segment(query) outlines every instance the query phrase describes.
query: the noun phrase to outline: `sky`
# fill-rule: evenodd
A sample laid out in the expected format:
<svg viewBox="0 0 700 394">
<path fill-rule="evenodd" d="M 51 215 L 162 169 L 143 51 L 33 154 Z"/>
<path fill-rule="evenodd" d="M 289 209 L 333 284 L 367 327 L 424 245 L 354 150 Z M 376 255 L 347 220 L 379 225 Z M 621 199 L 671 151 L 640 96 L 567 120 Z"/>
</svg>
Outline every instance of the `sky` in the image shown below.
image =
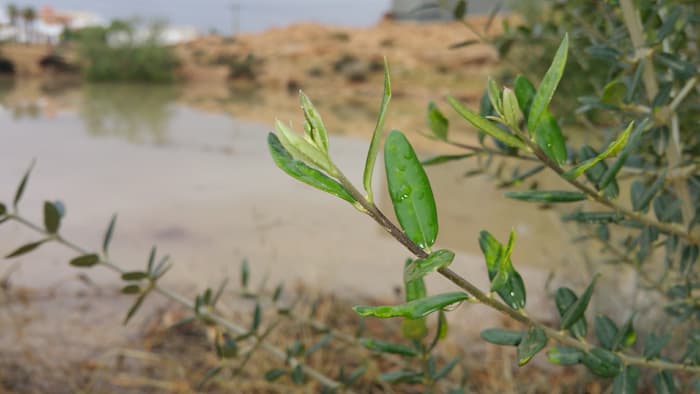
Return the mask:
<svg viewBox="0 0 700 394">
<path fill-rule="evenodd" d="M 129 18 L 137 15 L 141 17 L 163 19 L 172 24 L 196 26 L 201 32 L 206 32 L 213 28 L 222 33 L 230 34 L 235 23 L 233 5 L 238 3 L 240 27 L 240 31 L 247 32 L 260 31 L 273 26 L 281 26 L 300 21 L 312 21 L 351 26 L 368 26 L 374 24 L 390 6 L 391 0 L 14 0 L 19 7 L 31 5 L 37 8 L 47 4 L 57 9 L 92 11 L 108 19 L 119 18 Z M 9 2 L 3 0 L 2 7 L 6 7 Z"/>
</svg>

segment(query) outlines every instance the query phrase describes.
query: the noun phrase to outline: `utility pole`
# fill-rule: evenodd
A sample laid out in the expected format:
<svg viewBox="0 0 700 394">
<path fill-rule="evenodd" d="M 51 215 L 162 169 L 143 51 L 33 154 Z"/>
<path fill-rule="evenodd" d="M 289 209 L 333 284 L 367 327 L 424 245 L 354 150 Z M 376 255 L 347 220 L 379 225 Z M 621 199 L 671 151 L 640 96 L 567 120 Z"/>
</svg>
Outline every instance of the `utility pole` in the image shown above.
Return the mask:
<svg viewBox="0 0 700 394">
<path fill-rule="evenodd" d="M 241 4 L 238 2 L 233 2 L 231 6 L 232 16 L 232 30 L 231 35 L 235 37 L 236 36 L 240 33 L 240 20 Z"/>
</svg>

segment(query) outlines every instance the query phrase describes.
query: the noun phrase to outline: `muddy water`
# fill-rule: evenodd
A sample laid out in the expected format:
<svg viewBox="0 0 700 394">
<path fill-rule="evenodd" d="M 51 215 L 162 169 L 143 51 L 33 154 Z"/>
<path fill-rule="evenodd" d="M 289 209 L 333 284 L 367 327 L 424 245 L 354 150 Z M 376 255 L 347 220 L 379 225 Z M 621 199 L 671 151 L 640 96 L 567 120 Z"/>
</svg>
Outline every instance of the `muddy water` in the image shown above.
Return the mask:
<svg viewBox="0 0 700 394">
<path fill-rule="evenodd" d="M 0 111 L 0 201 L 10 202 L 19 178 L 33 157 L 38 161 L 21 207 L 22 213 L 40 223 L 41 203 L 47 199 L 64 201 L 68 211 L 62 227 L 64 236 L 97 251 L 112 211 L 120 214 L 111 256 L 129 270 L 143 267 L 151 245 L 157 244 L 160 253 L 169 253 L 176 265 L 167 278 L 172 283 L 203 286 L 216 284 L 224 276 L 236 277 L 241 259 L 247 258 L 257 279 L 268 273 L 272 280 L 300 280 L 323 288 L 386 295 L 400 282 L 402 264 L 407 252 L 342 200 L 313 190 L 287 177 L 272 164 L 264 141 L 269 125 L 244 122 L 224 113 L 202 112 L 177 100 L 172 87 L 79 87 L 60 90 L 13 87 L 0 95 L 4 107 Z M 570 237 L 554 212 L 544 214 L 532 206 L 505 200 L 488 177 L 463 177 L 475 163 L 461 162 L 428 169 L 440 211 L 439 246 L 457 249 L 459 257 L 453 267 L 483 283 L 484 275 L 477 244 L 478 230 L 487 229 L 503 240 L 514 227 L 520 238 L 515 253 L 515 263 L 531 273 L 532 282 L 542 283 L 548 270 L 558 270 L 576 264 L 575 253 L 563 246 Z M 39 251 L 18 259 L 12 282 L 36 287 L 69 286 L 79 272 L 65 264 L 72 254 L 58 245 L 43 245 Z M 333 157 L 352 179 L 360 180 L 367 139 L 335 136 L 331 140 Z M 38 236 L 30 231 L 7 223 L 0 228 L 0 249 L 3 253 Z M 92 281 L 114 283 L 114 275 L 100 268 L 84 272 Z M 377 189 L 384 190 L 382 170 L 377 169 Z M 389 200 L 384 192 L 380 202 L 390 212 Z M 416 104 L 416 112 L 425 108 L 423 102 Z M 367 118 L 368 130 L 374 120 Z M 435 286 L 450 288 L 441 282 Z"/>
</svg>

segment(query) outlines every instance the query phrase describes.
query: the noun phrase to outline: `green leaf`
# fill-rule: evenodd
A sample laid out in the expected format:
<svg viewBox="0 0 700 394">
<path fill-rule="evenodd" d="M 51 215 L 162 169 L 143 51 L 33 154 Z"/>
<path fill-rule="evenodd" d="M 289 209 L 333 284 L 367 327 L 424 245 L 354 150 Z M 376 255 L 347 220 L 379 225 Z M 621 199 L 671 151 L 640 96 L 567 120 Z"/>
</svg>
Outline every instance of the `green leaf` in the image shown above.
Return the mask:
<svg viewBox="0 0 700 394">
<path fill-rule="evenodd" d="M 503 289 L 510 280 L 510 278 L 514 271 L 510 257 L 511 257 L 515 239 L 515 232 L 511 229 L 509 236 L 508 244 L 505 249 L 503 249 L 495 266 L 496 268 L 496 275 L 491 280 L 491 291 L 497 291 Z"/>
<path fill-rule="evenodd" d="M 610 223 L 616 223 L 622 221 L 625 216 L 618 212 L 603 211 L 595 212 L 576 211 L 571 213 L 563 215 L 562 218 L 563 221 L 575 221 L 583 223 L 601 224 Z"/>
<path fill-rule="evenodd" d="M 429 127 L 435 136 L 439 139 L 443 141 L 447 139 L 449 123 L 448 119 L 446 118 L 438 108 L 435 103 L 431 101 L 428 106 L 427 117 L 427 122 Z"/>
<path fill-rule="evenodd" d="M 312 166 L 329 173 L 333 172 L 333 167 L 328 156 L 327 152 L 322 151 L 309 136 L 303 138 L 297 134 L 282 122 L 277 121 L 275 127 L 279 141 L 284 148 L 293 158 L 306 164 Z"/>
<path fill-rule="evenodd" d="M 635 343 L 637 338 L 637 334 L 633 326 L 633 322 L 635 315 L 633 314 L 620 329 L 614 337 L 612 341 L 612 345 L 611 349 L 616 350 L 630 347 Z"/>
<path fill-rule="evenodd" d="M 667 334 L 659 336 L 653 333 L 652 333 L 647 336 L 645 341 L 643 354 L 645 358 L 649 359 L 658 358 L 660 355 L 662 349 L 668 344 L 671 339 L 671 335 Z"/>
<path fill-rule="evenodd" d="M 298 385 L 305 384 L 306 380 L 305 374 L 301 365 L 302 364 L 297 364 L 292 371 L 291 376 L 293 382 Z"/>
<path fill-rule="evenodd" d="M 121 293 L 127 295 L 136 294 L 140 293 L 141 289 L 139 285 L 133 284 L 125 286 L 121 289 Z"/>
<path fill-rule="evenodd" d="M 95 265 L 99 263 L 101 258 L 96 254 L 88 254 L 79 256 L 70 260 L 70 265 L 77 267 L 87 268 Z"/>
<path fill-rule="evenodd" d="M 418 355 L 418 353 L 414 348 L 399 344 L 378 340 L 366 338 L 361 338 L 359 341 L 361 345 L 368 349 L 376 351 L 382 353 L 386 353 L 397 354 L 409 357 L 414 357 Z"/>
<path fill-rule="evenodd" d="M 224 359 L 228 359 L 236 357 L 238 353 L 238 347 L 236 342 L 233 338 L 227 337 L 219 347 L 218 356 Z"/>
<path fill-rule="evenodd" d="M 448 266 L 451 264 L 455 256 L 454 252 L 442 249 L 433 252 L 427 257 L 423 259 L 416 259 L 411 264 L 406 267 L 406 280 L 409 281 L 422 278 L 429 273 Z"/>
<path fill-rule="evenodd" d="M 123 322 L 124 325 L 126 325 L 139 309 L 143 303 L 148 292 L 145 292 L 140 295 L 132 305 L 128 311 Z"/>
<path fill-rule="evenodd" d="M 618 107 L 624 104 L 624 100 L 627 94 L 627 88 L 624 82 L 617 80 L 613 80 L 606 84 L 603 90 L 601 97 L 601 101 L 602 103 L 616 107 Z"/>
<path fill-rule="evenodd" d="M 563 203 L 583 201 L 587 198 L 585 194 L 580 192 L 572 191 L 548 190 L 550 191 L 538 190 L 529 190 L 525 191 L 517 191 L 504 193 L 506 197 L 518 200 L 530 202 L 553 203 Z"/>
<path fill-rule="evenodd" d="M 247 259 L 243 259 L 240 270 L 240 277 L 241 285 L 243 288 L 247 288 L 248 284 L 250 271 L 249 266 L 248 260 Z"/>
<path fill-rule="evenodd" d="M 294 159 L 280 142 L 279 138 L 271 132 L 268 136 L 268 145 L 271 154 L 277 166 L 289 175 L 298 180 L 316 188 L 341 198 L 351 203 L 355 202 L 354 198 L 347 192 L 343 186 L 323 173 L 309 166 L 298 160 Z"/>
<path fill-rule="evenodd" d="M 121 279 L 125 281 L 135 281 L 142 280 L 148 278 L 148 274 L 146 272 L 138 271 L 131 271 L 129 272 L 125 272 L 121 274 Z"/>
<path fill-rule="evenodd" d="M 597 315 L 595 318 L 595 333 L 598 340 L 601 346 L 606 349 L 610 350 L 614 350 L 614 342 L 615 338 L 618 334 L 618 329 L 616 324 L 608 317 L 604 315 Z"/>
<path fill-rule="evenodd" d="M 613 383 L 613 394 L 636 394 L 638 389 L 640 374 L 640 369 L 635 366 L 626 366 L 623 370 L 615 379 Z"/>
<path fill-rule="evenodd" d="M 197 385 L 198 390 L 202 390 L 206 384 L 207 383 L 212 379 L 218 375 L 223 369 L 223 365 L 220 365 L 209 369 L 205 374 L 203 378 L 201 379 Z"/>
<path fill-rule="evenodd" d="M 311 129 L 311 138 L 315 145 L 317 147 L 323 152 L 328 153 L 328 142 L 327 131 L 320 115 L 309 98 L 300 90 L 299 95 L 302 108 L 305 118 Z"/>
<path fill-rule="evenodd" d="M 565 163 L 568 158 L 568 154 L 564 138 L 556 120 L 547 110 L 542 115 L 539 123 L 535 131 L 535 140 L 538 145 L 545 153 L 552 160 L 559 164 Z"/>
<path fill-rule="evenodd" d="M 542 116 L 548 108 L 549 104 L 560 81 L 563 74 L 567 59 L 568 51 L 568 34 L 566 34 L 563 39 L 557 51 L 551 64 L 534 96 L 528 116 L 528 129 L 531 133 L 536 130 Z"/>
<path fill-rule="evenodd" d="M 447 49 L 456 49 L 470 46 L 476 44 L 480 43 L 480 41 L 476 39 L 470 39 L 462 41 L 450 45 Z"/>
<path fill-rule="evenodd" d="M 503 117 L 503 104 L 501 96 L 499 90 L 498 86 L 495 80 L 489 77 L 488 81 L 487 90 L 488 96 L 491 103 L 492 107 L 499 117 Z"/>
<path fill-rule="evenodd" d="M 427 316 L 431 313 L 444 308 L 453 304 L 461 302 L 469 298 L 466 293 L 458 292 L 453 292 L 435 295 L 412 301 L 400 305 L 386 306 L 356 306 L 352 309 L 361 316 L 365 317 L 370 316 L 382 318 L 401 317 L 416 319 Z"/>
<path fill-rule="evenodd" d="M 147 272 L 151 273 L 152 275 L 157 251 L 157 249 L 155 245 L 150 250 L 147 262 Z"/>
<path fill-rule="evenodd" d="M 504 265 L 507 271 L 505 283 L 501 285 L 496 291 L 504 302 L 514 309 L 520 309 L 524 307 L 526 303 L 526 293 L 524 283 L 519 273 L 513 269 L 509 253 L 507 259 L 505 259 L 506 252 L 502 245 L 488 231 L 481 231 L 479 241 L 480 247 L 484 255 L 486 263 L 490 281 L 494 281 L 499 271 L 499 266 Z"/>
<path fill-rule="evenodd" d="M 653 383 L 657 394 L 675 394 L 677 391 L 676 384 L 673 375 L 668 371 L 664 370 L 654 375 L 653 379 Z"/>
<path fill-rule="evenodd" d="M 115 213 L 112 217 L 109 223 L 106 231 L 104 236 L 103 245 L 103 253 L 107 254 L 111 241 L 116 223 L 117 218 L 117 214 Z"/>
<path fill-rule="evenodd" d="M 643 184 L 639 181 L 636 181 L 632 184 L 631 193 L 632 206 L 635 211 L 647 212 L 651 201 L 659 191 L 663 187 L 666 175 L 666 170 L 664 170 L 649 188 L 645 188 Z"/>
<path fill-rule="evenodd" d="M 445 312 L 441 310 L 438 313 L 437 339 L 444 339 L 447 337 L 448 331 L 448 323 Z"/>
<path fill-rule="evenodd" d="M 555 294 L 555 302 L 560 315 L 563 316 L 566 312 L 578 299 L 575 293 L 570 289 L 566 287 L 559 287 Z M 583 316 L 574 323 L 568 328 L 571 335 L 577 338 L 585 338 L 587 331 L 587 320 Z"/>
<path fill-rule="evenodd" d="M 630 122 L 630 123 L 620 136 L 606 148 L 606 150 L 595 157 L 591 159 L 587 160 L 562 174 L 562 176 L 568 179 L 573 179 L 577 178 L 590 168 L 606 158 L 617 155 L 628 143 L 630 134 L 634 126 L 634 122 Z"/>
<path fill-rule="evenodd" d="M 22 178 L 17 188 L 13 202 L 13 206 L 16 211 L 18 206 L 18 205 L 23 195 L 27 183 L 36 161 L 33 159 L 29 167 Z"/>
<path fill-rule="evenodd" d="M 422 379 L 422 372 L 419 372 L 407 370 L 400 370 L 379 374 L 379 380 L 384 382 L 391 383 L 419 383 Z"/>
<path fill-rule="evenodd" d="M 455 19 L 459 20 L 463 19 L 466 13 L 467 7 L 467 1 L 465 0 L 458 0 L 458 1 L 453 11 L 454 20 Z"/>
<path fill-rule="evenodd" d="M 535 327 L 531 327 L 518 346 L 518 365 L 522 366 L 526 364 L 538 353 L 546 346 L 548 339 L 546 333 L 541 328 Z"/>
<path fill-rule="evenodd" d="M 50 240 L 48 239 L 44 239 L 39 241 L 29 243 L 21 246 L 9 254 L 4 257 L 7 259 L 17 257 L 30 252 L 34 250 L 42 244 Z"/>
<path fill-rule="evenodd" d="M 377 118 L 377 120 L 369 148 L 365 164 L 363 179 L 364 188 L 367 193 L 368 199 L 371 203 L 373 201 L 372 184 L 372 180 L 374 168 L 381 141 L 382 140 L 385 115 L 392 95 L 389 68 L 386 58 L 384 58 L 384 90 L 379 112 Z"/>
<path fill-rule="evenodd" d="M 577 321 L 582 318 L 587 308 L 593 293 L 596 282 L 600 274 L 596 273 L 588 286 L 580 298 L 577 299 L 566 311 L 562 317 L 561 322 L 561 328 L 566 329 L 570 328 Z"/>
<path fill-rule="evenodd" d="M 362 366 L 357 369 L 351 374 L 348 377 L 344 382 L 347 387 L 351 386 L 354 382 L 358 379 L 367 371 L 367 367 L 366 366 Z"/>
<path fill-rule="evenodd" d="M 467 154 L 444 155 L 440 155 L 431 157 L 423 160 L 421 163 L 424 166 L 442 164 L 447 162 L 459 160 L 472 157 L 476 155 L 475 153 L 465 153 Z"/>
<path fill-rule="evenodd" d="M 547 357 L 550 362 L 554 364 L 565 366 L 566 365 L 574 365 L 580 363 L 583 357 L 583 352 L 575 348 L 567 347 L 552 347 L 547 353 Z"/>
<path fill-rule="evenodd" d="M 522 118 L 522 113 L 519 106 L 517 99 L 514 92 L 508 88 L 504 88 L 502 96 L 503 104 L 503 115 L 507 125 L 512 129 L 515 130 L 519 129 L 519 123 Z"/>
<path fill-rule="evenodd" d="M 608 378 L 617 376 L 622 370 L 623 364 L 617 355 L 607 350 L 600 348 L 594 348 L 583 355 L 582 362 L 592 373 L 599 376 Z"/>
<path fill-rule="evenodd" d="M 433 245 L 437 237 L 438 229 L 437 211 L 433 194 L 428 178 L 412 147 L 401 131 L 394 130 L 389 133 L 386 141 L 384 158 L 389 192 L 398 221 L 407 236 L 422 248 L 428 248 Z"/>
<path fill-rule="evenodd" d="M 454 368 L 454 367 L 458 365 L 460 360 L 459 356 L 457 356 L 445 365 L 433 375 L 433 380 L 437 381 L 443 378 L 449 374 Z"/>
<path fill-rule="evenodd" d="M 514 81 L 514 91 L 520 108 L 526 120 L 527 120 L 531 105 L 536 92 L 534 86 L 526 77 L 522 75 L 518 75 Z"/>
<path fill-rule="evenodd" d="M 407 259 L 405 264 L 404 273 L 405 301 L 408 302 L 425 298 L 427 295 L 427 290 L 423 278 L 409 279 L 407 274 L 407 268 L 413 263 L 411 259 Z M 401 326 L 404 337 L 411 340 L 421 340 L 429 333 L 425 317 L 419 319 L 404 319 Z"/>
<path fill-rule="evenodd" d="M 43 209 L 44 209 L 44 223 L 46 231 L 51 234 L 55 234 L 58 230 L 60 226 L 61 215 L 58 209 L 54 203 L 49 201 L 45 201 Z"/>
<path fill-rule="evenodd" d="M 251 332 L 253 332 L 257 331 L 260 325 L 262 317 L 262 309 L 260 303 L 256 303 L 253 313 L 253 317 L 251 325 Z"/>
<path fill-rule="evenodd" d="M 518 346 L 521 342 L 526 333 L 520 331 L 500 329 L 492 328 L 481 330 L 480 337 L 484 340 L 493 344 L 509 346 Z"/>
<path fill-rule="evenodd" d="M 494 123 L 469 110 L 453 97 L 448 97 L 447 100 L 457 113 L 468 121 L 468 122 L 481 131 L 506 144 L 512 147 L 524 149 L 526 148 L 526 144 L 516 136 L 500 128 Z"/>
<path fill-rule="evenodd" d="M 284 369 L 276 368 L 266 371 L 264 375 L 264 379 L 269 382 L 273 382 L 275 381 L 286 374 L 288 372 Z"/>
</svg>

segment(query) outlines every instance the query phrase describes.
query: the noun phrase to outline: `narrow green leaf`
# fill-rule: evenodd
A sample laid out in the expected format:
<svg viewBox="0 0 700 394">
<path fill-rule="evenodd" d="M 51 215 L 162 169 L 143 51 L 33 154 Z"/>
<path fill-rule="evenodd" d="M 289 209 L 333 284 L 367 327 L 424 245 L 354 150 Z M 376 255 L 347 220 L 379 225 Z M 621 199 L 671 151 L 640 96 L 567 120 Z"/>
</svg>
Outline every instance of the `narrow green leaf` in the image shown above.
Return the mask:
<svg viewBox="0 0 700 394">
<path fill-rule="evenodd" d="M 543 78 L 541 83 L 536 92 L 531 105 L 528 118 L 528 129 L 531 133 L 536 130 L 542 116 L 548 108 L 549 104 L 560 81 L 563 74 L 567 59 L 568 51 L 568 34 L 566 34 L 563 39 L 548 70 Z"/>
<path fill-rule="evenodd" d="M 575 348 L 565 347 L 552 347 L 547 353 L 547 357 L 550 362 L 554 364 L 563 366 L 568 365 L 574 365 L 580 363 L 583 357 L 583 352 Z"/>
<path fill-rule="evenodd" d="M 662 335 L 657 335 L 651 332 L 646 338 L 644 346 L 643 354 L 645 358 L 649 359 L 658 358 L 660 355 L 662 349 L 670 342 L 671 338 L 670 334 Z"/>
<path fill-rule="evenodd" d="M 419 372 L 407 370 L 399 370 L 380 374 L 379 376 L 379 380 L 384 382 L 391 383 L 416 383 L 421 382 L 423 373 Z"/>
<path fill-rule="evenodd" d="M 524 149 L 526 148 L 526 144 L 516 136 L 500 128 L 494 123 L 469 110 L 453 97 L 448 97 L 447 100 L 457 113 L 468 121 L 468 122 L 481 131 L 506 144 L 512 147 Z"/>
<path fill-rule="evenodd" d="M 234 338 L 226 337 L 219 348 L 219 357 L 224 359 L 228 359 L 236 357 L 238 353 L 238 347 L 236 342 Z"/>
<path fill-rule="evenodd" d="M 334 195 L 351 203 L 355 202 L 354 198 L 336 181 L 319 171 L 309 166 L 298 160 L 294 159 L 280 142 L 279 138 L 271 132 L 268 136 L 268 145 L 272 156 L 277 166 L 289 175 L 298 180 L 318 189 Z"/>
<path fill-rule="evenodd" d="M 531 202 L 552 203 L 565 203 L 582 201 L 586 199 L 586 195 L 580 192 L 572 191 L 566 191 L 552 190 L 548 191 L 538 190 L 528 190 L 526 191 L 517 191 L 504 193 L 506 197 L 518 200 Z"/>
<path fill-rule="evenodd" d="M 354 382 L 358 379 L 367 371 L 367 367 L 366 366 L 362 366 L 358 368 L 351 374 L 348 377 L 344 382 L 347 387 L 351 386 Z"/>
<path fill-rule="evenodd" d="M 518 356 L 518 365 L 522 366 L 526 364 L 538 353 L 546 346 L 548 339 L 546 333 L 541 328 L 535 327 L 531 327 L 518 346 L 517 350 Z"/>
<path fill-rule="evenodd" d="M 406 267 L 406 280 L 409 281 L 422 278 L 429 273 L 450 265 L 454 259 L 455 255 L 452 251 L 442 249 L 432 252 L 427 258 L 414 260 L 410 265 Z"/>
<path fill-rule="evenodd" d="M 476 39 L 469 39 L 452 44 L 447 48 L 450 49 L 456 49 L 470 46 L 476 44 L 480 43 L 480 41 Z"/>
<path fill-rule="evenodd" d="M 257 331 L 260 325 L 262 317 L 262 309 L 260 303 L 256 303 L 253 313 L 253 317 L 251 327 L 251 331 L 253 332 Z"/>
<path fill-rule="evenodd" d="M 579 299 L 572 290 L 566 287 L 559 287 L 555 294 L 555 302 L 560 315 L 563 317 L 568 309 Z M 577 338 L 585 338 L 587 331 L 587 320 L 583 316 L 575 322 L 568 329 L 571 335 Z"/>
<path fill-rule="evenodd" d="M 630 123 L 620 136 L 612 143 L 607 147 L 605 151 L 601 153 L 597 156 L 591 159 L 587 160 L 562 174 L 562 176 L 568 179 L 573 179 L 577 178 L 599 162 L 609 157 L 617 155 L 628 143 L 630 134 L 634 126 L 634 122 L 630 122 Z"/>
<path fill-rule="evenodd" d="M 150 250 L 147 262 L 147 272 L 152 274 L 155 261 L 157 250 L 156 246 L 154 245 Z"/>
<path fill-rule="evenodd" d="M 583 355 L 582 362 L 592 373 L 601 377 L 611 378 L 617 376 L 622 370 L 623 364 L 617 355 L 607 350 L 600 348 L 594 348 Z"/>
<path fill-rule="evenodd" d="M 514 91 L 520 108 L 526 120 L 528 119 L 528 115 L 530 111 L 531 104 L 536 92 L 534 85 L 523 75 L 518 75 L 514 81 Z"/>
<path fill-rule="evenodd" d="M 672 374 L 669 371 L 665 370 L 654 375 L 653 379 L 653 383 L 657 394 L 675 394 L 677 391 L 675 380 Z"/>
<path fill-rule="evenodd" d="M 443 378 L 449 374 L 454 368 L 454 367 L 458 365 L 461 359 L 457 356 L 450 361 L 446 364 L 439 370 L 433 375 L 433 380 L 437 381 Z"/>
<path fill-rule="evenodd" d="M 311 137 L 316 146 L 321 149 L 322 152 L 328 152 L 328 140 L 327 131 L 320 115 L 309 98 L 301 91 L 299 92 L 300 100 L 304 116 L 311 128 Z"/>
<path fill-rule="evenodd" d="M 542 115 L 535 132 L 535 140 L 538 145 L 550 159 L 554 160 L 557 164 L 562 164 L 566 162 L 568 158 L 568 154 L 565 142 L 565 140 L 556 120 L 547 110 Z"/>
<path fill-rule="evenodd" d="M 462 302 L 470 297 L 466 293 L 458 292 L 452 292 L 435 295 L 412 301 L 400 305 L 388 306 L 356 306 L 352 308 L 355 312 L 364 317 L 371 316 L 382 318 L 401 317 L 416 319 L 427 316 L 431 313 L 456 303 Z"/>
<path fill-rule="evenodd" d="M 635 394 L 638 392 L 638 388 L 640 375 L 640 369 L 635 366 L 626 366 L 619 375 L 618 374 L 613 383 L 613 394 Z"/>
<path fill-rule="evenodd" d="M 574 211 L 576 212 L 569 213 L 562 216 L 562 221 L 574 221 L 584 223 L 600 224 L 611 223 L 616 223 L 622 221 L 625 216 L 618 212 L 602 211 L 596 212 Z"/>
<path fill-rule="evenodd" d="M 465 154 L 443 155 L 434 156 L 423 160 L 421 163 L 424 166 L 426 166 L 446 163 L 447 162 L 459 160 L 468 158 L 472 157 L 476 155 L 475 153 L 469 153 Z"/>
<path fill-rule="evenodd" d="M 666 175 L 666 170 L 664 170 L 649 188 L 644 188 L 642 184 L 638 181 L 634 183 L 633 182 L 631 196 L 633 208 L 636 211 L 640 211 L 644 212 L 648 211 L 649 206 L 652 200 L 661 189 L 663 187 Z"/>
<path fill-rule="evenodd" d="M 13 206 L 15 210 L 17 210 L 18 204 L 22 197 L 28 181 L 30 175 L 34 167 L 36 160 L 32 160 L 32 161 L 29 167 L 22 178 L 17 188 L 13 202 Z"/>
<path fill-rule="evenodd" d="M 561 329 L 568 329 L 583 316 L 587 308 L 593 293 L 596 282 L 600 274 L 596 273 L 588 286 L 580 298 L 566 310 L 561 320 Z"/>
<path fill-rule="evenodd" d="M 288 372 L 284 369 L 276 368 L 266 371 L 264 375 L 264 379 L 269 382 L 273 382 L 275 381 L 286 374 Z"/>
<path fill-rule="evenodd" d="M 441 310 L 438 314 L 437 339 L 444 339 L 447 337 L 448 331 L 448 323 L 445 312 Z"/>
<path fill-rule="evenodd" d="M 99 263 L 100 259 L 98 255 L 94 254 L 87 254 L 85 255 L 79 256 L 70 260 L 70 265 L 77 267 L 87 268 L 95 265 Z"/>
<path fill-rule="evenodd" d="M 500 329 L 492 328 L 481 330 L 480 336 L 482 339 L 490 343 L 498 345 L 513 346 L 518 346 L 521 342 L 526 333 L 520 331 Z"/>
<path fill-rule="evenodd" d="M 419 354 L 414 348 L 407 346 L 384 341 L 366 338 L 361 338 L 359 341 L 361 345 L 368 349 L 376 351 L 382 353 L 386 353 L 397 354 L 409 357 L 415 357 Z"/>
<path fill-rule="evenodd" d="M 248 260 L 244 258 L 241 264 L 240 273 L 240 279 L 241 285 L 243 288 L 247 288 L 249 279 L 249 275 L 250 271 Z"/>
<path fill-rule="evenodd" d="M 490 281 L 494 281 L 502 264 L 505 264 L 505 267 L 509 267 L 505 283 L 499 288 L 496 291 L 506 304 L 516 310 L 524 307 L 526 303 L 526 293 L 524 283 L 519 273 L 512 268 L 512 264 L 509 259 L 504 259 L 506 251 L 501 243 L 487 231 L 481 231 L 479 241 L 480 247 L 484 256 Z"/>
<path fill-rule="evenodd" d="M 131 284 L 133 285 L 129 285 L 125 286 L 121 289 L 121 293 L 124 294 L 130 295 L 132 294 L 136 294 L 140 293 L 141 289 L 139 285 Z"/>
<path fill-rule="evenodd" d="M 127 313 L 123 322 L 124 325 L 126 325 L 136 313 L 139 309 L 143 303 L 148 292 L 144 292 L 138 297 L 134 303 L 130 308 Z"/>
<path fill-rule="evenodd" d="M 515 238 L 515 232 L 511 229 L 507 246 L 502 251 L 495 266 L 496 268 L 496 275 L 491 280 L 491 291 L 497 291 L 503 289 L 510 280 L 510 278 L 514 271 L 510 258 L 513 250 Z"/>
<path fill-rule="evenodd" d="M 202 390 L 209 381 L 215 377 L 223 370 L 223 366 L 220 365 L 209 369 L 202 378 L 197 385 L 198 390 Z"/>
<path fill-rule="evenodd" d="M 29 243 L 21 246 L 9 254 L 4 257 L 7 259 L 17 257 L 30 252 L 34 250 L 42 244 L 48 241 L 48 239 L 44 239 L 39 241 Z"/>
<path fill-rule="evenodd" d="M 637 334 L 633 326 L 633 322 L 635 315 L 633 314 L 620 329 L 617 333 L 613 339 L 611 349 L 615 350 L 627 348 L 631 346 L 635 343 L 637 338 Z"/>
<path fill-rule="evenodd" d="M 392 94 L 389 67 L 385 56 L 384 61 L 384 91 L 375 127 L 370 144 L 365 164 L 363 179 L 363 185 L 369 201 L 373 202 L 372 181 L 373 173 L 377 155 L 379 150 L 383 134 L 385 116 Z"/>
<path fill-rule="evenodd" d="M 427 295 L 427 290 L 424 281 L 422 277 L 419 278 L 409 279 L 407 270 L 413 263 L 412 259 L 407 259 L 405 263 L 404 273 L 405 301 L 409 302 L 425 298 Z M 404 337 L 410 340 L 420 340 L 427 336 L 428 332 L 427 322 L 425 318 L 420 318 L 418 319 L 404 319 L 401 325 L 402 333 Z"/>
<path fill-rule="evenodd" d="M 428 106 L 427 115 L 427 123 L 434 136 L 443 141 L 447 139 L 449 124 L 448 119 L 444 116 L 435 103 L 431 101 Z"/>
<path fill-rule="evenodd" d="M 135 281 L 142 280 L 148 278 L 148 274 L 146 272 L 138 271 L 131 271 L 129 272 L 125 272 L 121 275 L 121 279 L 125 281 Z"/>
<path fill-rule="evenodd" d="M 394 130 L 389 133 L 386 141 L 384 158 L 389 192 L 398 221 L 407 236 L 422 248 L 428 248 L 434 244 L 438 233 L 438 224 L 436 206 L 429 180 L 412 147 L 401 131 Z"/>
<path fill-rule="evenodd" d="M 105 255 L 108 254 L 108 251 L 114 231 L 116 223 L 117 218 L 117 214 L 115 213 L 112 217 L 105 232 L 105 233 L 103 241 L 103 252 Z"/>
</svg>

